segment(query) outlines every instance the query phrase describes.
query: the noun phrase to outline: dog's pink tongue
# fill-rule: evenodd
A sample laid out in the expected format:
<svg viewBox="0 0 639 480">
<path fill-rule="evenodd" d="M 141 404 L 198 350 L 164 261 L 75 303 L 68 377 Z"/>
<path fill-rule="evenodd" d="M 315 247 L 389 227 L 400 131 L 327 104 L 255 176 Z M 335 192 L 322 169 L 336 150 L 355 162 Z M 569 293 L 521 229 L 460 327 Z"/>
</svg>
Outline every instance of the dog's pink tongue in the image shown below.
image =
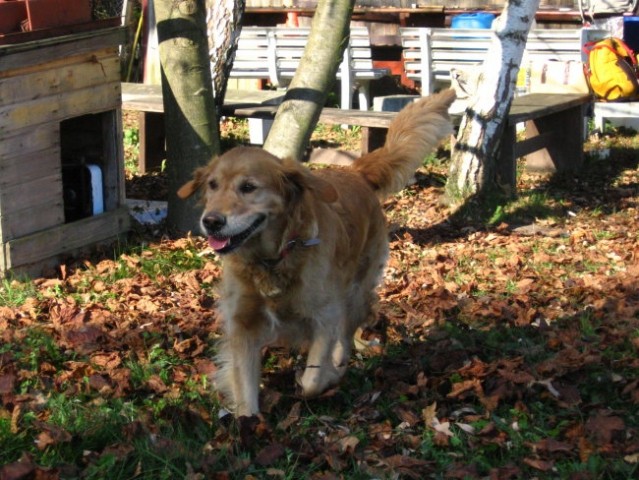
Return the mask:
<svg viewBox="0 0 639 480">
<path fill-rule="evenodd" d="M 208 242 L 211 248 L 212 248 L 217 251 L 225 247 L 229 243 L 229 239 L 217 239 L 211 236 L 208 237 Z"/>
</svg>

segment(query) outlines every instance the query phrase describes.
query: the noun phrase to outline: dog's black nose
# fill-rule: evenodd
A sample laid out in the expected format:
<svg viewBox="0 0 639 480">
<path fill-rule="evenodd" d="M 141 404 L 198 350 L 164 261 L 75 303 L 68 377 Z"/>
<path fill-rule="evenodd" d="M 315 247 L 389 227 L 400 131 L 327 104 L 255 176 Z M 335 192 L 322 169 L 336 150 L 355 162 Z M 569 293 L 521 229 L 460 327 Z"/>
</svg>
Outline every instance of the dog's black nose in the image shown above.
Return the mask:
<svg viewBox="0 0 639 480">
<path fill-rule="evenodd" d="M 213 212 L 205 214 L 202 219 L 202 223 L 206 230 L 210 233 L 214 233 L 218 231 L 226 225 L 226 217 L 218 212 Z"/>
</svg>

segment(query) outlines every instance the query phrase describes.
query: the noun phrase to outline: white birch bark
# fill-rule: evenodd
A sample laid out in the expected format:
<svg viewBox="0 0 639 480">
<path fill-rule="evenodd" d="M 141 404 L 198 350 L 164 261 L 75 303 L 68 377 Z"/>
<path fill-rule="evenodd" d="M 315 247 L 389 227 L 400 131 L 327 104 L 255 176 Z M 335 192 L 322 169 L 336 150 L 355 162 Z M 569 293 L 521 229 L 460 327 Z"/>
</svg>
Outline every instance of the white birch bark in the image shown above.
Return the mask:
<svg viewBox="0 0 639 480">
<path fill-rule="evenodd" d="M 499 187 L 499 180 L 496 176 L 496 158 L 500 141 L 512 99 L 528 33 L 539 4 L 539 0 L 509 0 L 494 24 L 495 38 L 490 48 L 483 66 L 476 93 L 470 100 L 470 104 L 462 120 L 452 154 L 450 171 L 446 187 L 447 200 L 453 204 L 459 205 L 472 196 Z"/>
<path fill-rule="evenodd" d="M 211 75 L 213 83 L 213 93 L 219 120 L 229 78 L 231 71 L 241 31 L 243 14 L 245 9 L 246 0 L 206 0 L 206 18 L 208 35 L 209 55 L 211 67 Z"/>
</svg>

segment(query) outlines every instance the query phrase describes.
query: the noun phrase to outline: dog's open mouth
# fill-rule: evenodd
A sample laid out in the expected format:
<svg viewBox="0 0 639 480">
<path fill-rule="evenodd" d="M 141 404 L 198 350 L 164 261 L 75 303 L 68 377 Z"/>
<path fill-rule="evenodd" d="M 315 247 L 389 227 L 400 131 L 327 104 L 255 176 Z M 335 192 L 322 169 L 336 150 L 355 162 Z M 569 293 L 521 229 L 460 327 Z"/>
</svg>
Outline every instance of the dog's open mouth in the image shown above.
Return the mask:
<svg viewBox="0 0 639 480">
<path fill-rule="evenodd" d="M 221 254 L 229 253 L 242 245 L 262 224 L 266 220 L 266 215 L 260 215 L 248 228 L 232 236 L 209 235 L 208 240 L 209 246 L 214 249 L 216 253 Z"/>
</svg>

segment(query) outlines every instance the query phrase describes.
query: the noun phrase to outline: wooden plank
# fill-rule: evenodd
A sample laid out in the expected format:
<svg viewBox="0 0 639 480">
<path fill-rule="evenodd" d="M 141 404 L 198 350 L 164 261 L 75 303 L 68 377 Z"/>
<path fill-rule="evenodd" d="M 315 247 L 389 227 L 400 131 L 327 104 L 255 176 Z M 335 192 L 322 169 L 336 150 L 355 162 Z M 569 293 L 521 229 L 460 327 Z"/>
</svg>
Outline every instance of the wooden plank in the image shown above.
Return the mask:
<svg viewBox="0 0 639 480">
<path fill-rule="evenodd" d="M 30 74 L 29 73 L 46 71 L 48 69 L 57 69 L 69 64 L 81 63 L 83 61 L 91 61 L 93 56 L 100 57 L 110 55 L 118 56 L 118 47 L 105 47 L 105 48 L 91 52 L 86 52 L 81 54 L 71 55 L 65 58 L 53 59 L 45 64 L 41 63 L 33 65 L 28 65 L 21 68 L 4 71 L 0 71 L 0 78 L 9 78 L 15 76 Z"/>
<path fill-rule="evenodd" d="M 49 176 L 11 186 L 3 187 L 0 193 L 0 205 L 2 214 L 0 220 L 2 227 L 2 241 L 4 242 L 30 234 L 37 231 L 58 225 L 64 222 L 64 212 L 61 174 L 57 173 Z"/>
<path fill-rule="evenodd" d="M 102 84 L 106 81 L 114 82 L 120 80 L 120 60 L 116 49 L 105 49 L 93 54 L 77 55 L 55 65 L 47 64 L 46 67 L 40 66 L 21 69 L 17 75 L 7 76 L 0 83 L 0 105 L 6 106 L 34 100 L 48 96 L 62 94 L 69 91 L 87 88 Z"/>
<path fill-rule="evenodd" d="M 0 215 L 1 235 L 2 242 L 5 242 L 37 232 L 43 229 L 51 228 L 64 223 L 64 210 L 62 198 L 53 198 L 45 204 L 35 206 L 9 213 Z"/>
<path fill-rule="evenodd" d="M 6 269 L 11 269 L 36 263 L 58 255 L 87 247 L 117 237 L 130 229 L 130 215 L 127 207 L 121 207 L 116 210 L 44 230 L 25 237 L 17 238 L 4 244 Z"/>
<path fill-rule="evenodd" d="M 53 146 L 59 146 L 60 138 L 59 124 L 50 124 L 40 125 L 36 128 L 29 126 L 26 128 L 13 130 L 10 132 L 0 132 L 0 165 L 6 161 L 10 161 L 16 157 L 52 147 Z"/>
<path fill-rule="evenodd" d="M 41 41 L 53 37 L 65 36 L 107 28 L 120 27 L 121 21 L 118 17 L 90 21 L 86 22 L 47 28 L 38 29 L 24 32 L 13 32 L 0 35 L 0 45 L 7 45 L 20 44 L 28 42 Z"/>
<path fill-rule="evenodd" d="M 130 83 L 122 83 L 122 109 L 148 112 L 163 113 L 164 109 L 162 97 L 162 89 L 160 85 L 150 85 Z M 257 106 L 267 104 L 279 104 L 284 97 L 285 92 L 281 90 L 238 90 L 228 89 L 225 98 L 225 104 L 229 108 Z"/>
<path fill-rule="evenodd" d="M 355 110 L 347 110 L 336 108 L 323 108 L 320 115 L 319 122 L 329 124 L 337 124 L 358 125 L 364 127 L 386 128 L 390 125 L 397 112 L 378 112 Z M 262 106 L 247 108 L 227 109 L 225 113 L 230 116 L 234 116 L 242 118 L 250 118 L 273 119 L 278 108 L 274 106 Z"/>
<path fill-rule="evenodd" d="M 337 108 L 324 108 L 321 112 L 319 121 L 323 123 L 332 124 L 339 124 L 358 125 L 363 127 L 388 128 L 396 115 L 396 112 L 379 112 L 355 110 L 345 110 Z"/>
<path fill-rule="evenodd" d="M 49 176 L 60 172 L 60 149 L 58 144 L 50 144 L 45 149 L 26 152 L 19 152 L 19 154 L 11 157 L 2 157 L 0 161 L 0 192 L 9 187 L 17 184 L 29 182 L 36 179 Z"/>
<path fill-rule="evenodd" d="M 509 124 L 514 124 L 542 117 L 547 116 L 553 113 L 559 112 L 590 103 L 591 99 L 590 94 L 581 94 L 577 93 L 571 94 L 553 94 L 533 93 L 514 98 L 509 113 Z"/>
<path fill-rule="evenodd" d="M 62 199 L 62 177 L 60 172 L 53 173 L 46 177 L 38 178 L 31 181 L 12 185 L 8 185 L 0 190 L 0 204 L 3 213 L 12 212 L 45 204 L 53 199 Z"/>
<path fill-rule="evenodd" d="M 45 97 L 15 105 L 0 106 L 0 137 L 12 130 L 53 122 L 59 122 L 69 118 L 87 114 L 113 110 L 120 106 L 120 82 L 116 81 L 78 90 Z"/>
<path fill-rule="evenodd" d="M 53 37 L 24 43 L 0 46 L 0 71 L 9 74 L 10 70 L 39 64 L 89 52 L 113 46 L 124 44 L 126 39 L 126 27 L 114 27 L 95 30 L 76 34 Z"/>
<path fill-rule="evenodd" d="M 114 210 L 125 203 L 125 178 L 123 141 L 122 112 L 120 108 L 102 113 L 102 155 L 104 160 L 102 164 L 104 204 L 105 211 L 109 211 Z"/>
<path fill-rule="evenodd" d="M 122 83 L 122 108 L 126 110 L 132 110 L 137 111 L 163 113 L 164 109 L 162 94 L 162 89 L 161 85 L 157 85 L 130 83 Z"/>
</svg>

